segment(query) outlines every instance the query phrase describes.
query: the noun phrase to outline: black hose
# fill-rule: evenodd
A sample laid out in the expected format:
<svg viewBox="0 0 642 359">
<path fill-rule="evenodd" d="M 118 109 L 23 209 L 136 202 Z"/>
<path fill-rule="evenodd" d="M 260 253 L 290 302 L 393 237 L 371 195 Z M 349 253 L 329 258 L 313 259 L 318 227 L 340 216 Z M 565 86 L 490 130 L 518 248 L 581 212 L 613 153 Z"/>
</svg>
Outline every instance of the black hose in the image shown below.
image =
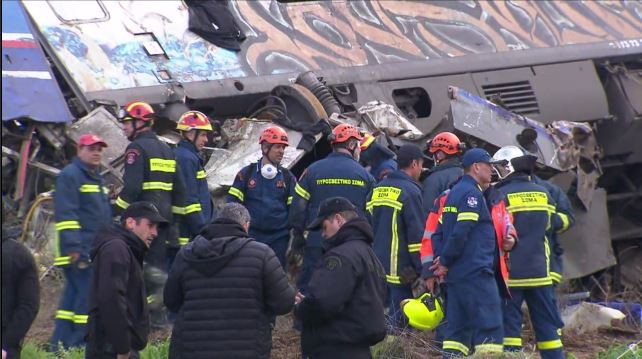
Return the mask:
<svg viewBox="0 0 642 359">
<path fill-rule="evenodd" d="M 331 90 L 320 81 L 312 71 L 308 71 L 300 74 L 297 78 L 295 82 L 296 83 L 303 86 L 312 92 L 321 103 L 324 109 L 328 115 L 335 113 L 341 114 L 341 109 Z"/>
</svg>

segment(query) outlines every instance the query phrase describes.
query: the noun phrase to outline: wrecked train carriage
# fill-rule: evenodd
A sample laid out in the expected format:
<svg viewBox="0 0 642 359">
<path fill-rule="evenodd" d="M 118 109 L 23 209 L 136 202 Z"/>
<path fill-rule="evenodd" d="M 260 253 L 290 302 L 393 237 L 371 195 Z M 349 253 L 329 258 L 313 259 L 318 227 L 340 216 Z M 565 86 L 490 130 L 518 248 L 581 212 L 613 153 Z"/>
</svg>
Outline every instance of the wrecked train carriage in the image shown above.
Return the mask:
<svg viewBox="0 0 642 359">
<path fill-rule="evenodd" d="M 209 12 L 192 1 L 124 2 L 23 2 L 39 31 L 44 46 L 75 97 L 79 112 L 89 112 L 98 102 L 106 100 L 121 104 L 134 97 L 153 103 L 165 116 L 174 117 L 187 107 L 199 109 L 215 118 L 270 117 L 284 115 L 297 121 L 315 122 L 319 114 L 353 111 L 374 99 L 393 104 L 425 134 L 452 128 L 467 134 L 444 117 L 450 106 L 445 88 L 454 85 L 476 96 L 502 103 L 506 109 L 545 124 L 555 121 L 587 122 L 596 132 L 602 156 L 595 180 L 606 192 L 600 201 L 608 208 L 610 228 L 603 228 L 599 238 L 614 238 L 613 245 L 621 263 L 627 260 L 621 253 L 638 253 L 642 234 L 640 199 L 642 148 L 633 140 L 642 134 L 640 115 L 642 99 L 639 77 L 642 42 L 641 4 L 634 2 L 604 2 L 554 1 L 521 3 L 507 2 L 321 1 L 286 3 L 274 0 L 256 2 L 234 1 L 216 3 L 222 18 L 210 17 L 215 28 L 199 28 L 196 18 Z M 585 266 L 572 276 L 588 274 L 613 264 L 612 256 L 598 252 L 586 262 L 599 263 Z M 312 77 L 293 85 L 297 74 L 312 69 L 329 85 L 323 88 Z M 586 252 L 582 246 L 597 237 L 588 233 L 579 235 L 577 253 Z M 581 162 L 582 169 L 595 174 L 590 163 Z M 499 145 L 497 138 L 477 141 Z M 281 101 L 265 96 L 277 94 Z"/>
</svg>

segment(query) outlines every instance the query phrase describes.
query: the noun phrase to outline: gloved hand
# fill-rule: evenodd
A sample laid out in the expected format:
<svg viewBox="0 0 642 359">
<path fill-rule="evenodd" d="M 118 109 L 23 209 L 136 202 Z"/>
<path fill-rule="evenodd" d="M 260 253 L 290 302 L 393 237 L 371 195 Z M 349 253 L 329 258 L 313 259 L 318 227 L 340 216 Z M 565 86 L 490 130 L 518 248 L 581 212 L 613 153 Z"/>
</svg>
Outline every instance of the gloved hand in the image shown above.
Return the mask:
<svg viewBox="0 0 642 359">
<path fill-rule="evenodd" d="M 415 281 L 419 276 L 416 272 L 414 268 L 410 266 L 406 266 L 408 267 L 403 268 L 400 273 L 399 275 L 400 277 L 400 281 L 402 285 L 411 286 L 413 285 Z"/>
</svg>

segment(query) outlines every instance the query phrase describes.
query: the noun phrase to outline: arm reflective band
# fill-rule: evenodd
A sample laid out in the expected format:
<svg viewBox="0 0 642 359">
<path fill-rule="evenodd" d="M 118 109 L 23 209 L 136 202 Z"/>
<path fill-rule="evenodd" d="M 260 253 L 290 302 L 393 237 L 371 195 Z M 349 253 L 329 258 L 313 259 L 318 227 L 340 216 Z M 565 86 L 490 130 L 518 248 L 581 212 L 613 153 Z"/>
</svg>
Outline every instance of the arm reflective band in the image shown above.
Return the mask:
<svg viewBox="0 0 642 359">
<path fill-rule="evenodd" d="M 189 238 L 187 237 L 179 237 L 178 240 L 180 245 L 182 246 L 188 243 L 189 242 Z"/>
<path fill-rule="evenodd" d="M 73 322 L 76 324 L 87 324 L 88 320 L 88 315 L 75 314 L 73 317 Z"/>
<path fill-rule="evenodd" d="M 558 229 L 557 232 L 557 233 L 561 233 L 565 231 L 569 228 L 569 220 L 567 215 L 563 213 L 559 212 L 556 212 L 558 213 L 554 213 L 561 219 L 562 223 L 562 228 Z"/>
<path fill-rule="evenodd" d="M 204 170 L 201 170 L 197 171 L 196 175 L 196 179 L 205 179 L 206 177 L 206 172 Z"/>
<path fill-rule="evenodd" d="M 472 221 L 478 221 L 479 217 L 479 214 L 472 212 L 462 212 L 457 215 L 457 221 L 467 221 L 465 220 Z"/>
<path fill-rule="evenodd" d="M 55 315 L 55 319 L 66 320 L 73 321 L 73 320 L 75 313 L 71 311 L 61 310 L 57 310 Z"/>
<path fill-rule="evenodd" d="M 298 195 L 307 200 L 310 200 L 310 193 L 306 190 L 298 183 L 297 183 L 295 187 L 295 191 Z"/>
<path fill-rule="evenodd" d="M 287 199 L 286 205 L 287 203 L 287 205 L 291 205 L 292 201 L 293 201 L 293 197 L 292 196 L 288 196 Z"/>
<path fill-rule="evenodd" d="M 417 244 L 409 244 L 408 247 L 408 251 L 411 252 L 416 252 L 420 251 L 421 247 L 421 244 L 419 243 Z"/>
<path fill-rule="evenodd" d="M 200 202 L 195 204 L 192 204 L 185 207 L 184 206 L 184 210 L 183 214 L 188 214 L 196 212 L 200 212 L 202 209 Z"/>
<path fill-rule="evenodd" d="M 71 257 L 69 256 L 64 256 L 60 257 L 56 257 L 54 260 L 54 265 L 57 266 L 62 266 L 67 265 L 71 263 Z"/>
<path fill-rule="evenodd" d="M 143 191 L 144 190 L 155 190 L 172 191 L 173 187 L 173 183 L 163 182 L 144 182 L 142 186 Z"/>
<path fill-rule="evenodd" d="M 240 190 L 234 187 L 230 187 L 228 194 L 229 194 L 237 198 L 242 202 L 244 201 L 244 193 Z"/>
<path fill-rule="evenodd" d="M 81 229 L 80 223 L 78 221 L 74 220 L 70 220 L 68 221 L 64 221 L 58 222 L 54 225 L 57 231 L 68 230 L 77 229 Z"/>
<path fill-rule="evenodd" d="M 99 185 L 88 184 L 84 184 L 80 186 L 79 191 L 82 193 L 97 193 L 101 191 L 101 189 Z"/>
<path fill-rule="evenodd" d="M 119 207 L 123 209 L 126 209 L 130 204 L 124 200 L 119 196 L 116 200 L 115 204 Z"/>
</svg>

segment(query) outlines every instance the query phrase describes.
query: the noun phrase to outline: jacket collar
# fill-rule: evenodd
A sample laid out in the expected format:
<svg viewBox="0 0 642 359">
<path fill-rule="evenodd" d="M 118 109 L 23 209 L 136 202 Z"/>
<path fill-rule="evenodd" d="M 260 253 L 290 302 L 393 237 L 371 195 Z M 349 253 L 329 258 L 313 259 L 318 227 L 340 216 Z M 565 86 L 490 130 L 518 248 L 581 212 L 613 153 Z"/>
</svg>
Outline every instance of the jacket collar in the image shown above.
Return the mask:
<svg viewBox="0 0 642 359">
<path fill-rule="evenodd" d="M 328 158 L 333 157 L 344 157 L 350 159 L 354 161 L 357 161 L 350 155 L 345 153 L 337 152 L 332 152 L 327 156 Z"/>
<path fill-rule="evenodd" d="M 151 130 L 149 130 L 141 132 L 138 133 L 135 139 L 141 139 L 145 138 L 158 139 L 157 135 L 156 135 L 155 131 Z"/>
<path fill-rule="evenodd" d="M 74 157 L 72 161 L 75 165 L 81 169 L 87 176 L 97 181 L 102 181 L 102 179 L 96 169 L 92 169 L 78 158 L 79 157 Z"/>
<path fill-rule="evenodd" d="M 447 169 L 455 167 L 461 167 L 461 163 L 458 159 L 454 158 L 455 159 L 447 159 L 443 161 L 442 162 L 442 163 L 432 169 L 431 172 L 436 172 Z"/>
<path fill-rule="evenodd" d="M 471 184 L 478 188 L 479 190 L 483 192 L 483 190 L 477 181 L 471 176 L 467 174 L 465 174 L 461 177 L 461 181 L 467 183 Z"/>
<path fill-rule="evenodd" d="M 190 141 L 186 139 L 181 139 L 178 144 L 178 148 L 179 147 L 186 149 L 195 154 L 198 155 L 199 153 L 194 144 Z"/>
</svg>

